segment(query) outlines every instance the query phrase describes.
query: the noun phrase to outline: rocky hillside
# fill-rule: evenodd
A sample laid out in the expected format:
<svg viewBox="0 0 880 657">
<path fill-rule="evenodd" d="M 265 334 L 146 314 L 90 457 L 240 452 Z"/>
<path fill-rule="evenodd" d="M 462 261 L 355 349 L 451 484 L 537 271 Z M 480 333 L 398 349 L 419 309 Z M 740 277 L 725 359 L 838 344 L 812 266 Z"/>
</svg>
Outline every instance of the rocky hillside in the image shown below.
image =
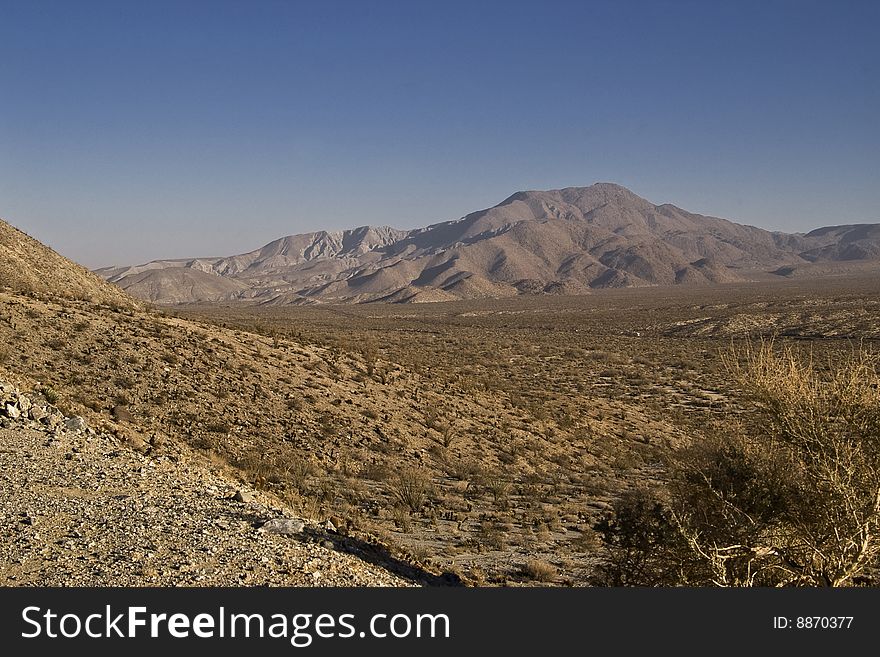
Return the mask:
<svg viewBox="0 0 880 657">
<path fill-rule="evenodd" d="M 341 451 L 355 450 L 360 440 L 329 433 L 329 411 L 352 394 L 354 368 L 335 355 L 333 365 L 323 351 L 287 341 L 280 343 L 237 331 L 209 328 L 147 311 L 115 287 L 4 224 L 8 288 L 0 291 L 0 520 L 0 585 L 169 585 L 173 584 L 374 585 L 456 581 L 426 571 L 401 557 L 353 518 L 349 507 L 324 478 Z M 347 427 L 365 432 L 362 403 L 382 409 L 395 405 L 390 391 L 380 389 L 348 410 Z M 319 504 L 310 495 L 313 483 L 324 491 Z"/>
<path fill-rule="evenodd" d="M 0 382 L 0 480 L 4 492 L 0 499 L 0 586 L 227 586 L 231 585 L 330 586 L 404 586 L 410 582 L 354 555 L 361 550 L 356 543 L 339 534 L 333 523 L 304 522 L 266 495 L 235 482 L 188 453 L 177 450 L 158 451 L 157 446 L 143 444 L 136 451 L 112 435 L 89 428 L 81 416 L 67 417 L 41 393 L 30 397 L 8 383 Z"/>
<path fill-rule="evenodd" d="M 579 545 L 613 495 L 649 475 L 657 445 L 630 437 L 640 435 L 678 439 L 679 430 L 626 399 L 594 398 L 586 406 L 588 429 L 494 386 L 497 367 L 480 376 L 461 377 L 435 368 L 402 365 L 367 335 L 327 342 L 276 329 L 255 317 L 243 327 L 222 316 L 217 322 L 176 317 L 152 310 L 97 304 L 65 297 L 0 291 L 0 379 L 43 395 L 42 416 L 12 391 L 0 406 L 11 433 L 1 434 L 3 488 L 17 490 L 0 509 L 12 533 L 3 555 L 9 555 L 8 582 L 39 583 L 116 582 L 123 574 L 140 583 L 215 582 L 244 570 L 263 583 L 301 583 L 293 557 L 256 531 L 274 519 L 296 539 L 355 556 L 418 583 L 503 582 L 522 577 L 527 560 L 554 553 L 556 542 Z M 572 460 L 568 453 L 586 430 L 629 437 L 613 451 L 601 449 Z M 341 578 L 354 583 L 367 581 L 332 556 L 318 550 L 319 561 L 337 563 Z M 576 560 L 567 567 L 566 576 L 583 582 L 592 560 Z M 580 467 L 601 470 L 603 486 L 587 486 Z M 143 556 L 146 572 L 119 560 L 130 550 Z M 270 559 L 264 571 L 245 555 L 250 553 Z M 60 426 L 63 434 L 54 452 L 48 438 Z M 555 529 L 535 533 L 536 523 L 547 521 Z M 551 511 L 542 506 L 551 496 L 560 505 Z M 70 569 L 53 576 L 56 561 Z M 240 490 L 240 506 L 227 499 Z M 343 328 L 353 319 L 338 314 Z M 220 558 L 209 551 L 216 542 Z"/>
<path fill-rule="evenodd" d="M 806 234 L 805 239 L 819 243 L 802 253 L 802 257 L 812 262 L 880 260 L 880 224 L 861 224 L 827 227 L 818 229 Z"/>
<path fill-rule="evenodd" d="M 131 297 L 124 293 L 117 287 L 109 284 L 87 269 L 61 256 L 54 251 L 0 219 L 0 287 L 20 292 L 83 300 L 98 303 L 131 308 L 136 305 Z"/>
<path fill-rule="evenodd" d="M 149 302 L 172 303 L 186 302 L 195 299 L 206 301 L 216 301 L 234 297 L 248 289 L 247 285 L 234 279 L 222 277 L 193 268 L 170 267 L 143 271 L 126 277 L 125 291 Z"/>
<path fill-rule="evenodd" d="M 283 238 L 252 252 L 234 257 L 151 262 L 145 265 L 100 270 L 101 275 L 139 297 L 162 303 L 205 300 L 251 300 L 264 303 L 312 303 L 326 301 L 428 301 L 550 293 L 585 294 L 597 288 L 736 282 L 762 279 L 780 272 L 809 272 L 811 264 L 826 262 L 880 261 L 880 225 L 846 226 L 820 229 L 805 236 L 772 232 L 712 217 L 694 214 L 668 204 L 656 205 L 617 185 L 600 183 L 590 186 L 548 191 L 518 192 L 492 208 L 470 214 L 463 218 L 411 231 L 366 227 L 335 233 L 320 232 Z M 216 279 L 206 292 L 192 285 L 184 273 L 194 269 Z M 232 281 L 244 288 L 224 289 L 222 283 Z"/>
</svg>

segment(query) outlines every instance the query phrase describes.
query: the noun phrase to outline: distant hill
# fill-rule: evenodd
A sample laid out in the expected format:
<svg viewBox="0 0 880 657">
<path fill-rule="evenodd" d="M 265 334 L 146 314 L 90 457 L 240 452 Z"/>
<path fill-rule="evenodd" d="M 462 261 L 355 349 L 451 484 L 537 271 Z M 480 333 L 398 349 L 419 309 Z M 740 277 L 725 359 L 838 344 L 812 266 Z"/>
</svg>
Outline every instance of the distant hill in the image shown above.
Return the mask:
<svg viewBox="0 0 880 657">
<path fill-rule="evenodd" d="M 867 260 L 880 259 L 880 224 L 861 224 L 853 225 L 834 226 L 817 229 L 807 234 L 805 238 L 821 243 L 800 255 L 811 262 Z"/>
<path fill-rule="evenodd" d="M 463 218 L 409 231 L 367 226 L 345 231 L 308 233 L 281 238 L 257 250 L 230 257 L 151 262 L 141 266 L 100 269 L 98 273 L 136 296 L 162 303 L 226 299 L 281 304 L 291 303 L 391 301 L 411 302 L 537 294 L 585 294 L 599 288 L 707 284 L 765 279 L 777 275 L 808 272 L 816 262 L 880 261 L 880 224 L 821 228 L 806 235 L 772 232 L 714 217 L 695 214 L 669 204 L 656 205 L 613 183 L 599 183 L 586 187 L 517 192 L 494 207 L 469 214 Z M 186 278 L 179 270 L 200 272 Z"/>
<path fill-rule="evenodd" d="M 66 258 L 4 221 L 0 219 L 0 286 L 14 291 L 128 307 L 137 306 L 136 302 L 118 287 L 110 284 L 89 270 Z"/>
</svg>

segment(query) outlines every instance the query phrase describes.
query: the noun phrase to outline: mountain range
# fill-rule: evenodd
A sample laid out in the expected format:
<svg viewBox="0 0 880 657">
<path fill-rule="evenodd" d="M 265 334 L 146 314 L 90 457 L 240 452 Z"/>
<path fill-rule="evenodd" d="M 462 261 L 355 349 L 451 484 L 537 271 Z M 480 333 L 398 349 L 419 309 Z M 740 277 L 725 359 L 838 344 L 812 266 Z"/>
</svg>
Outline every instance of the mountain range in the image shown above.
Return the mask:
<svg viewBox="0 0 880 657">
<path fill-rule="evenodd" d="M 281 238 L 253 251 L 234 256 L 153 261 L 142 265 L 99 269 L 97 273 L 136 297 L 157 303 L 212 301 L 247 301 L 266 304 L 300 304 L 324 302 L 423 302 L 535 294 L 586 294 L 601 288 L 674 285 L 703 285 L 844 272 L 855 267 L 880 267 L 880 223 L 824 227 L 805 234 L 774 232 L 684 210 L 671 204 L 657 205 L 614 183 L 599 183 L 586 187 L 517 192 L 495 206 L 461 218 L 413 230 L 366 226 L 344 231 L 320 231 Z"/>
</svg>

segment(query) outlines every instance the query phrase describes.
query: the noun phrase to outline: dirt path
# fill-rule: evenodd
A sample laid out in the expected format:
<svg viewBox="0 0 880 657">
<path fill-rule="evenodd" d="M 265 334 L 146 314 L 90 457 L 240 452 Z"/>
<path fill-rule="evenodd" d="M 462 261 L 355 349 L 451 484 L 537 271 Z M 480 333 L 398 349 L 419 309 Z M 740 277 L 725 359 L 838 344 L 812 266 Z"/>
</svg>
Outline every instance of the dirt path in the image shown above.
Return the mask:
<svg viewBox="0 0 880 657">
<path fill-rule="evenodd" d="M 333 586 L 402 586 L 409 581 L 336 548 L 343 543 L 323 526 L 307 522 L 300 532 L 297 520 L 254 491 L 241 490 L 244 501 L 233 499 L 241 487 L 184 455 L 146 456 L 120 444 L 116 439 L 79 426 L 78 419 L 65 418 L 48 405 L 30 407 L 12 387 L 4 386 L 0 423 L 0 585 L 46 585 L 207 586 L 234 585 Z M 286 518 L 293 522 L 273 525 L 294 528 L 295 536 L 266 532 L 265 522 Z"/>
</svg>

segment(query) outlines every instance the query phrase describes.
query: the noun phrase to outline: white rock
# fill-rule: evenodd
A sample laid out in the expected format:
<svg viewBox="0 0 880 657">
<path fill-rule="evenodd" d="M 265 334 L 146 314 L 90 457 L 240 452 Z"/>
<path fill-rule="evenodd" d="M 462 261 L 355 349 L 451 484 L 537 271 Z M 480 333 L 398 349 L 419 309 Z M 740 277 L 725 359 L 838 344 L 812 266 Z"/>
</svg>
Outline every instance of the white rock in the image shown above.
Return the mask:
<svg viewBox="0 0 880 657">
<path fill-rule="evenodd" d="M 255 495 L 251 492 L 243 490 L 237 490 L 233 498 L 236 501 L 243 503 L 254 503 L 256 499 Z"/>
<path fill-rule="evenodd" d="M 304 529 L 305 525 L 303 521 L 298 519 L 282 518 L 269 520 L 259 528 L 259 531 L 269 533 L 285 535 L 293 535 L 300 534 Z"/>
<path fill-rule="evenodd" d="M 80 416 L 74 416 L 69 418 L 65 419 L 64 424 L 66 428 L 73 431 L 84 430 L 86 426 L 85 420 Z"/>
</svg>

